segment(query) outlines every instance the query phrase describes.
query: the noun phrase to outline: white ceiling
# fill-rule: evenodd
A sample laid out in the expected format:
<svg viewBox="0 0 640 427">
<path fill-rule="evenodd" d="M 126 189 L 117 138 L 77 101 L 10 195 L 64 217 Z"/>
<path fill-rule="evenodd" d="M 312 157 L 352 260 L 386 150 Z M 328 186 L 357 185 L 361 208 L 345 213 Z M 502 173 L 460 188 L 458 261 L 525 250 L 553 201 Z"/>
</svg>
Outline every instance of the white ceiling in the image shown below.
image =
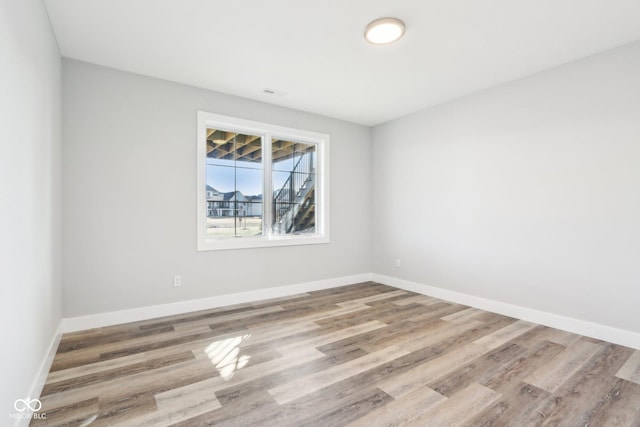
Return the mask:
<svg viewBox="0 0 640 427">
<path fill-rule="evenodd" d="M 367 125 L 373 125 L 586 56 L 640 39 L 640 0 L 268 0 L 45 0 L 63 56 L 128 71 L 201 87 Z M 372 19 L 387 16 L 399 17 L 408 25 L 404 39 L 392 45 L 374 46 L 364 42 L 363 30 Z M 287 93 L 283 96 L 263 94 L 264 87 Z"/>
</svg>

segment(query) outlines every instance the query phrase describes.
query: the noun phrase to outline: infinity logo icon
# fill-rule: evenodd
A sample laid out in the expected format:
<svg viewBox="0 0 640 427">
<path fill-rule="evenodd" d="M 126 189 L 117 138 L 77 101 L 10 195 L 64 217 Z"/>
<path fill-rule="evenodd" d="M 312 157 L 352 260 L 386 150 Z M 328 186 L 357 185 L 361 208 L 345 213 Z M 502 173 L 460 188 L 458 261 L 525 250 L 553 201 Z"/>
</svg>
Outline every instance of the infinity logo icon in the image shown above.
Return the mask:
<svg viewBox="0 0 640 427">
<path fill-rule="evenodd" d="M 43 405 L 39 399 L 32 399 L 28 398 L 26 399 L 17 399 L 14 404 L 14 408 L 19 412 L 23 412 L 28 409 L 35 412 L 39 411 Z"/>
</svg>

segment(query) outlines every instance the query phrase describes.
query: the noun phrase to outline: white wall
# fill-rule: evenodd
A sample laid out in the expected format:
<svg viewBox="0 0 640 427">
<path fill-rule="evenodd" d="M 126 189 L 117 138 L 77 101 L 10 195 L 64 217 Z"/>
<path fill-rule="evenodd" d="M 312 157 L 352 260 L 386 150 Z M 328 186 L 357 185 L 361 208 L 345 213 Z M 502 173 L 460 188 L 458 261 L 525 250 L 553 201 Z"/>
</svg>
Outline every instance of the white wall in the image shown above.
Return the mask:
<svg viewBox="0 0 640 427">
<path fill-rule="evenodd" d="M 640 102 L 640 43 L 636 43 L 378 126 L 373 131 L 373 248 L 372 263 L 374 272 L 398 278 L 615 327 L 640 332 Z M 403 260 L 400 269 L 393 266 L 396 256 Z"/>
<path fill-rule="evenodd" d="M 370 272 L 370 129 L 365 127 L 205 90 L 65 59 L 63 63 L 63 176 L 64 316 L 70 317 L 286 285 Z M 200 110 L 330 134 L 331 200 L 331 244 L 245 250 L 196 252 L 196 114 Z M 173 274 L 182 275 L 182 288 L 171 287 Z"/>
<path fill-rule="evenodd" d="M 32 389 L 34 379 L 39 371 L 61 318 L 60 237 L 60 56 L 41 0 L 0 0 L 0 7 L 0 209 L 0 268 L 2 280 L 0 287 L 0 327 L 2 331 L 3 348 L 0 379 L 0 423 L 4 425 L 12 422 L 8 415 L 16 412 L 13 407 L 15 400 L 40 391 Z"/>
</svg>

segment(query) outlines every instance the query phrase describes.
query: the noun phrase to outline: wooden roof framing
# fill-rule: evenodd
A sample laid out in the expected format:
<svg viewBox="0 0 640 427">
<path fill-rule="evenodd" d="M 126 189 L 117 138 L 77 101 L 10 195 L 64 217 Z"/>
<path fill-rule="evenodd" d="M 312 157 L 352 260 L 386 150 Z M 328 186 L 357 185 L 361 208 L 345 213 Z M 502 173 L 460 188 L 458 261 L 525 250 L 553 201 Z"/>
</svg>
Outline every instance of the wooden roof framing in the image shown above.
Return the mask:
<svg viewBox="0 0 640 427">
<path fill-rule="evenodd" d="M 262 162 L 262 144 L 261 137 L 256 135 L 239 134 L 215 129 L 207 129 L 207 157 L 219 159 L 252 162 Z M 294 153 L 294 148 L 296 153 L 305 153 L 314 149 L 314 145 L 310 144 L 305 144 L 274 138 L 272 141 L 272 160 L 275 162 L 285 160 L 292 157 Z"/>
</svg>

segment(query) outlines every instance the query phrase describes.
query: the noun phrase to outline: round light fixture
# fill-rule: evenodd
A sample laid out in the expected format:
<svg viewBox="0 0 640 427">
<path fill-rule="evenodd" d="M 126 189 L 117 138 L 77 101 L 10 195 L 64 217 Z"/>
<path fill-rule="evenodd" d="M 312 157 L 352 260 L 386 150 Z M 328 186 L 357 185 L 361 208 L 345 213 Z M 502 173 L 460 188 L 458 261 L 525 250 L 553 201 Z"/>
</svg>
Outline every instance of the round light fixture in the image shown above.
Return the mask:
<svg viewBox="0 0 640 427">
<path fill-rule="evenodd" d="M 368 24 L 365 30 L 364 37 L 369 43 L 376 44 L 386 44 L 394 42 L 401 38 L 405 32 L 405 26 L 404 22 L 396 18 L 382 18 L 375 20 Z"/>
</svg>

